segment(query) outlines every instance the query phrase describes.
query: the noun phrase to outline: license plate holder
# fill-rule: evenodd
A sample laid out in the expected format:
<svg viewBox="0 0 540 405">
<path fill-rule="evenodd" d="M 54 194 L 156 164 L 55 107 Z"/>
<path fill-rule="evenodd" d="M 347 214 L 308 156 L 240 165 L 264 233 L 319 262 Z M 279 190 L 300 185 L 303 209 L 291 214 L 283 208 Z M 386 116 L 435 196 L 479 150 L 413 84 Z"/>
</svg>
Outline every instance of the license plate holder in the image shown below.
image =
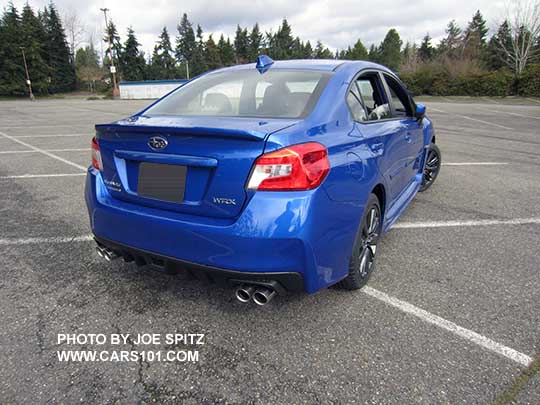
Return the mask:
<svg viewBox="0 0 540 405">
<path fill-rule="evenodd" d="M 184 199 L 185 188 L 187 168 L 186 166 L 147 162 L 142 162 L 139 164 L 138 183 L 137 191 L 139 196 L 164 201 L 176 203 L 182 203 Z"/>
</svg>

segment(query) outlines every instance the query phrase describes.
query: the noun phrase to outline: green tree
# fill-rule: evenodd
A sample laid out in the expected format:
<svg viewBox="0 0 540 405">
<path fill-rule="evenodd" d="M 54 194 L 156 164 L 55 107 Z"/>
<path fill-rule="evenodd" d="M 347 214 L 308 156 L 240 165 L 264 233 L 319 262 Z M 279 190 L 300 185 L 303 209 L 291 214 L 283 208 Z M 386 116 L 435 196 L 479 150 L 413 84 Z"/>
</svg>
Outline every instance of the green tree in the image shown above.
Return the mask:
<svg viewBox="0 0 540 405">
<path fill-rule="evenodd" d="M 0 94 L 12 94 L 26 92 L 25 80 L 26 80 L 20 46 L 22 46 L 21 39 L 21 31 L 22 33 L 21 20 L 18 11 L 13 4 L 10 2 L 4 12 L 2 18 L 0 26 Z"/>
<path fill-rule="evenodd" d="M 183 64 L 185 68 L 186 77 L 189 78 L 195 76 L 190 71 L 190 65 L 192 62 L 194 52 L 197 46 L 195 35 L 192 24 L 191 24 L 186 13 L 184 13 L 177 28 L 178 32 L 178 35 L 176 39 L 176 50 L 175 52 L 177 61 Z"/>
<path fill-rule="evenodd" d="M 75 64 L 77 79 L 78 83 L 83 84 L 88 87 L 88 90 L 92 92 L 96 91 L 95 82 L 102 79 L 103 72 L 99 65 L 99 57 L 92 42 L 87 47 L 77 49 L 75 56 Z"/>
<path fill-rule="evenodd" d="M 400 65 L 401 61 L 401 48 L 402 42 L 399 35 L 396 30 L 392 28 L 389 30 L 380 46 L 380 63 L 384 65 L 390 69 L 397 71 Z"/>
<path fill-rule="evenodd" d="M 423 38 L 420 47 L 418 51 L 418 55 L 420 59 L 424 62 L 428 62 L 431 61 L 434 55 L 434 49 L 431 44 L 431 38 L 428 32 Z"/>
<path fill-rule="evenodd" d="M 370 47 L 368 55 L 368 60 L 376 63 L 380 63 L 381 61 L 381 52 L 380 47 L 379 47 L 374 44 L 373 43 Z"/>
<path fill-rule="evenodd" d="M 311 44 L 309 40 L 308 40 L 305 44 L 303 48 L 303 56 L 304 58 L 309 59 L 313 58 L 313 49 Z"/>
<path fill-rule="evenodd" d="M 206 65 L 209 70 L 217 69 L 223 65 L 221 60 L 220 51 L 213 39 L 212 34 L 210 34 L 208 39 L 205 44 L 204 53 L 204 57 Z"/>
<path fill-rule="evenodd" d="M 176 63 L 174 58 L 172 55 L 173 53 L 169 35 L 166 27 L 163 27 L 161 34 L 160 34 L 158 43 L 155 45 L 151 60 L 150 66 L 148 68 L 149 76 L 153 79 L 174 79 L 176 76 Z"/>
<path fill-rule="evenodd" d="M 462 45 L 461 28 L 456 24 L 455 20 L 451 20 L 448 24 L 446 30 L 446 37 L 439 43 L 438 53 L 442 55 L 451 59 L 458 59 L 461 55 L 460 49 Z"/>
<path fill-rule="evenodd" d="M 484 53 L 486 45 L 486 38 L 488 30 L 487 24 L 479 10 L 478 10 L 469 23 L 463 35 L 463 57 L 475 60 L 480 59 Z"/>
<path fill-rule="evenodd" d="M 246 28 L 242 29 L 238 24 L 237 26 L 234 42 L 235 53 L 236 57 L 236 63 L 245 63 L 249 61 L 249 38 L 248 33 Z"/>
<path fill-rule="evenodd" d="M 356 60 L 364 60 L 368 59 L 368 52 L 364 45 L 363 44 L 359 38 L 351 49 L 349 46 L 348 48 L 345 52 L 344 57 L 345 55 L 345 59 Z"/>
<path fill-rule="evenodd" d="M 274 35 L 269 36 L 269 56 L 275 59 L 290 59 L 292 55 L 293 45 L 294 40 L 292 36 L 292 31 L 291 27 L 288 22 L 287 19 L 283 19 L 281 25 L 277 31 Z"/>
<path fill-rule="evenodd" d="M 220 59 L 224 67 L 225 66 L 232 66 L 235 62 L 235 50 L 228 37 L 226 42 L 222 33 L 219 40 L 217 45 L 220 56 Z"/>
<path fill-rule="evenodd" d="M 44 13 L 44 23 L 46 35 L 45 48 L 47 53 L 49 70 L 50 84 L 49 90 L 53 92 L 68 91 L 73 90 L 75 85 L 75 71 L 73 62 L 62 23 L 55 5 L 51 2 L 46 9 Z"/>
<path fill-rule="evenodd" d="M 108 25 L 105 29 L 105 33 L 103 39 L 106 45 L 105 56 L 103 62 L 103 66 L 107 68 L 112 82 L 112 75 L 110 72 L 110 66 L 114 65 L 117 71 L 117 77 L 121 76 L 122 74 L 121 70 L 122 66 L 122 58 L 123 48 L 120 39 L 116 26 L 113 21 L 109 19 Z M 112 42 L 112 46 L 110 45 Z"/>
<path fill-rule="evenodd" d="M 252 62 L 256 61 L 256 60 L 260 53 L 261 48 L 263 44 L 263 35 L 260 31 L 258 23 L 256 23 L 253 27 L 249 35 L 248 56 L 248 61 Z"/>
<path fill-rule="evenodd" d="M 127 33 L 127 38 L 124 44 L 121 62 L 122 79 L 128 81 L 140 81 L 145 79 L 146 63 L 144 55 L 139 48 L 140 44 L 136 38 L 134 30 L 129 26 Z"/>
<path fill-rule="evenodd" d="M 46 40 L 46 33 L 41 21 L 35 14 L 29 4 L 26 4 L 23 9 L 21 21 L 21 44 L 24 48 L 30 78 L 32 82 L 32 88 L 35 93 L 46 93 L 48 85 L 48 76 L 49 68 L 46 61 L 47 57 L 46 52 L 44 48 L 44 44 Z"/>
<path fill-rule="evenodd" d="M 201 26 L 197 24 L 197 38 L 195 47 L 193 53 L 190 68 L 193 77 L 201 74 L 208 70 L 205 59 L 205 45 L 203 39 L 203 32 Z"/>
<path fill-rule="evenodd" d="M 314 58 L 317 59 L 332 59 L 335 57 L 334 56 L 330 50 L 323 45 L 321 41 L 317 41 L 316 46 L 314 50 Z"/>
</svg>

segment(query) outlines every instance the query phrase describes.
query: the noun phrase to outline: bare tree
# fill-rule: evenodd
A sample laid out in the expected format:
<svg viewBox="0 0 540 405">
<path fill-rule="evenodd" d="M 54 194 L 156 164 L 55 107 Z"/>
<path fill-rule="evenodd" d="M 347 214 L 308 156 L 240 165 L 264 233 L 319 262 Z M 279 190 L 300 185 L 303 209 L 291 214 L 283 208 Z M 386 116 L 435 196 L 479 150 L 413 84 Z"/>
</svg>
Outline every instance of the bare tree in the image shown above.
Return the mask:
<svg viewBox="0 0 540 405">
<path fill-rule="evenodd" d="M 512 0 L 507 3 L 506 12 L 506 21 L 508 22 L 509 34 L 509 38 L 501 38 L 497 37 L 497 43 L 502 52 L 503 59 L 517 76 L 521 74 L 529 62 L 539 56 L 538 49 L 535 49 L 535 42 L 540 35 L 540 0 Z"/>
<path fill-rule="evenodd" d="M 86 29 L 84 24 L 78 14 L 76 10 L 70 8 L 65 12 L 64 17 L 64 23 L 66 31 L 68 41 L 70 48 L 71 54 L 74 56 L 77 48 L 81 45 Z"/>
</svg>

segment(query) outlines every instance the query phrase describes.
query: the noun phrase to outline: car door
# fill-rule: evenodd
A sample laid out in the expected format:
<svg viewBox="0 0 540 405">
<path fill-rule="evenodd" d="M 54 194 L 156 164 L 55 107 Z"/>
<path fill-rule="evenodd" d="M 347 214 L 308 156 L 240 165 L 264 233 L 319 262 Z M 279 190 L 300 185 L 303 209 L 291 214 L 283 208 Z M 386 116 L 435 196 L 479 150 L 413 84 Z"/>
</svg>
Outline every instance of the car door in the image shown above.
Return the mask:
<svg viewBox="0 0 540 405">
<path fill-rule="evenodd" d="M 410 151 L 405 136 L 406 132 L 401 120 L 393 117 L 385 84 L 379 72 L 375 71 L 361 73 L 356 80 L 356 84 L 366 110 L 366 119 L 359 122 L 359 131 L 366 137 L 377 142 L 371 141 L 370 146 L 373 152 L 380 156 L 377 160 L 379 169 L 385 180 L 390 201 L 394 201 L 407 186 L 406 164 L 410 157 Z"/>
<path fill-rule="evenodd" d="M 398 121 L 400 125 L 400 132 L 402 137 L 405 142 L 405 148 L 404 153 L 406 156 L 403 173 L 405 177 L 403 181 L 405 188 L 415 179 L 415 175 L 419 173 L 419 167 L 421 160 L 423 149 L 423 135 L 422 126 L 414 116 L 414 111 L 410 96 L 406 90 L 395 77 L 387 73 L 382 74 L 389 98 L 392 117 Z"/>
</svg>

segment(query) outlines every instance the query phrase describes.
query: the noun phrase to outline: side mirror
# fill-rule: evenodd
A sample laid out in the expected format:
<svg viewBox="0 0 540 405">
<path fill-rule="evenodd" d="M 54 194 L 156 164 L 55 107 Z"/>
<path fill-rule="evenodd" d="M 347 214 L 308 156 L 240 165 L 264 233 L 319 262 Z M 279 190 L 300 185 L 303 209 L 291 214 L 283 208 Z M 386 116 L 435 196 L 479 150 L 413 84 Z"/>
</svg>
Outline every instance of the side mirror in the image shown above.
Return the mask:
<svg viewBox="0 0 540 405">
<path fill-rule="evenodd" d="M 424 118 L 426 111 L 426 106 L 423 104 L 419 103 L 417 104 L 416 105 L 415 116 L 418 120 L 422 120 Z"/>
</svg>

